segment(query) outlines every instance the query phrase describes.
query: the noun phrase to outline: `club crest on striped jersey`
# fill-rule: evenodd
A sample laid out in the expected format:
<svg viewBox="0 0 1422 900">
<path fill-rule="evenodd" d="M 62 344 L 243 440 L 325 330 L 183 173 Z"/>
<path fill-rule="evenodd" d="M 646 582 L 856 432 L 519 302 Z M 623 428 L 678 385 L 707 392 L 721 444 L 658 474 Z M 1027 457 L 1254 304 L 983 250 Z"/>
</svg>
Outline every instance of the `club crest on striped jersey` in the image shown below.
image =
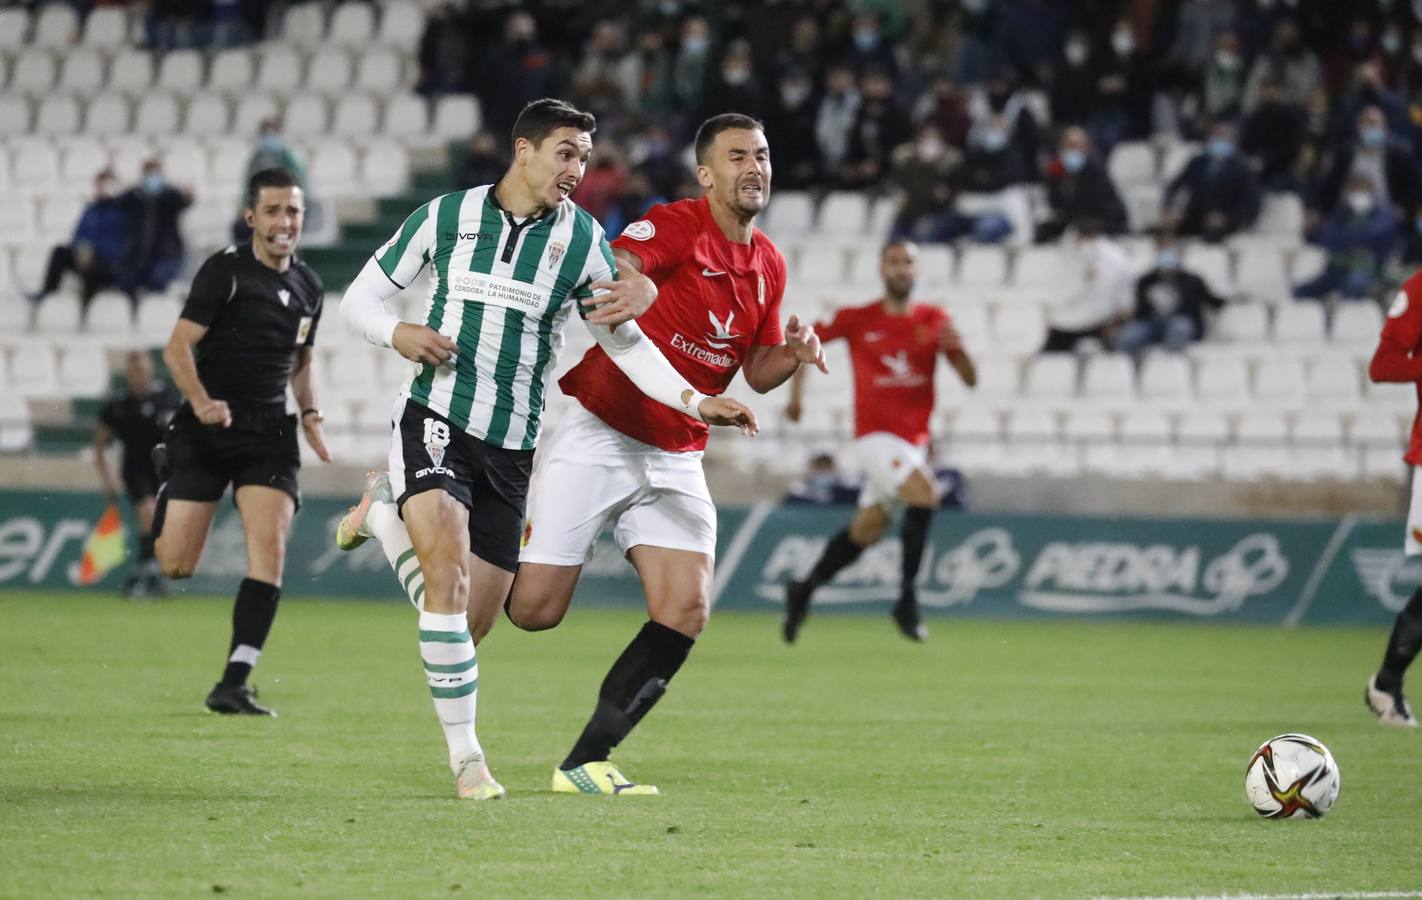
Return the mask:
<svg viewBox="0 0 1422 900">
<path fill-rule="evenodd" d="M 548 262 L 550 266 L 557 266 L 567 251 L 567 245 L 560 241 L 550 241 L 548 247 Z"/>
</svg>

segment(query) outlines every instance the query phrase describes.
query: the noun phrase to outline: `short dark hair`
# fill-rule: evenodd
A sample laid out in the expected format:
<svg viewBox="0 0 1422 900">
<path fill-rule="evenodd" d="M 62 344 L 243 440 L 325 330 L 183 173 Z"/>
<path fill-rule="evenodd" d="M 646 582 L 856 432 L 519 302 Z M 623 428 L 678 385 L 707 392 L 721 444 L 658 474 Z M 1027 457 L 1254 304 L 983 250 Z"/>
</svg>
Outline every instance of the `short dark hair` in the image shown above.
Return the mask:
<svg viewBox="0 0 1422 900">
<path fill-rule="evenodd" d="M 728 130 L 741 129 L 763 131 L 763 124 L 753 117 L 738 113 L 723 113 L 706 119 L 697 129 L 694 145 L 697 164 L 704 164 L 706 155 L 718 134 Z"/>
<path fill-rule="evenodd" d="M 552 98 L 542 98 L 531 102 L 524 107 L 518 116 L 511 133 L 513 144 L 521 137 L 537 146 L 550 134 L 558 128 L 572 127 L 589 134 L 596 132 L 596 120 L 593 114 L 577 109 L 567 102 Z"/>
<path fill-rule="evenodd" d="M 300 187 L 300 183 L 293 173 L 286 168 L 276 167 L 258 171 L 249 179 L 247 193 L 247 209 L 255 209 L 262 189 L 267 187 L 280 188 Z"/>
</svg>

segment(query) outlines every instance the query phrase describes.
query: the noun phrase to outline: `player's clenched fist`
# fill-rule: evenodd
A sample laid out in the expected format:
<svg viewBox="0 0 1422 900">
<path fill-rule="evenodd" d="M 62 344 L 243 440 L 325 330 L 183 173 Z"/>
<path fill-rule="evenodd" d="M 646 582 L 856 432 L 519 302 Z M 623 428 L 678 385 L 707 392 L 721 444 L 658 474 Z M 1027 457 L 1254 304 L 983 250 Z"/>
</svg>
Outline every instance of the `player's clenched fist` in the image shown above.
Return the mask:
<svg viewBox="0 0 1422 900">
<path fill-rule="evenodd" d="M 227 402 L 222 400 L 210 399 L 193 405 L 194 416 L 204 425 L 216 425 L 227 429 L 231 424 L 231 413 Z"/>
<path fill-rule="evenodd" d="M 400 323 L 396 327 L 392 336 L 392 344 L 395 350 L 408 359 L 414 362 L 438 366 L 446 363 L 457 350 L 457 345 L 454 340 L 426 326 L 410 323 Z"/>
<path fill-rule="evenodd" d="M 791 315 L 785 330 L 786 343 L 795 353 L 796 357 L 801 363 L 814 364 L 824 373 L 829 373 L 820 340 L 811 325 L 801 323 L 797 315 Z"/>
<path fill-rule="evenodd" d="M 733 399 L 722 397 L 707 397 L 698 403 L 698 413 L 701 419 L 709 425 L 738 427 L 742 434 L 753 436 L 758 432 L 758 423 L 752 410 L 744 404 Z"/>
</svg>

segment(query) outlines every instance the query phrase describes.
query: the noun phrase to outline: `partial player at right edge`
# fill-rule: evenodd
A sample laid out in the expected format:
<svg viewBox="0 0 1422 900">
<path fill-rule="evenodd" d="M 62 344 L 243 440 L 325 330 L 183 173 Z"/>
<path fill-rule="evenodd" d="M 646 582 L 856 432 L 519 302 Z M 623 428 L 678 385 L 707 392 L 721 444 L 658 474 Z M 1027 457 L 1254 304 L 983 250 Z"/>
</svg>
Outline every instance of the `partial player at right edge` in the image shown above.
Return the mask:
<svg viewBox="0 0 1422 900">
<path fill-rule="evenodd" d="M 939 353 L 943 353 L 967 386 L 975 386 L 978 373 L 946 311 L 934 305 L 909 302 L 916 281 L 918 249 L 912 242 L 897 241 L 882 248 L 880 272 L 886 289 L 882 298 L 864 306 L 840 309 L 830 322 L 815 325 L 822 342 L 842 338 L 848 342 L 855 379 L 855 452 L 867 477 L 851 525 L 835 534 L 805 580 L 786 585 L 786 613 L 781 632 L 786 643 L 794 643 L 806 618 L 814 591 L 856 560 L 864 550 L 882 538 L 896 512 L 902 510 L 902 586 L 892 616 L 900 631 L 911 640 L 922 641 L 928 636 L 918 606 L 915 585 L 931 521 L 940 496 L 924 450 L 930 438 L 929 421 L 934 404 L 934 370 Z M 801 419 L 805 371 L 802 367 L 794 377 L 787 415 L 793 422 Z"/>
</svg>

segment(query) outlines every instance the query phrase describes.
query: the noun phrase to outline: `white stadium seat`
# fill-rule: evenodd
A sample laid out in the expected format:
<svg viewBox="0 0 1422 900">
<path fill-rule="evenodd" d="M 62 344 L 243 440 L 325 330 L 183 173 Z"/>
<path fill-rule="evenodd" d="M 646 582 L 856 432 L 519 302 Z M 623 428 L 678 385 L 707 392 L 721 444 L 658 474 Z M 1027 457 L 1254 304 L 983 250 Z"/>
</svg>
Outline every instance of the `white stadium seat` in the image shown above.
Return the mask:
<svg viewBox="0 0 1422 900">
<path fill-rule="evenodd" d="M 0 204 L 0 246 L 21 245 L 31 245 L 34 238 L 34 211 L 33 204 L 28 197 L 15 196 Z"/>
<path fill-rule="evenodd" d="M 237 195 L 243 188 L 241 182 L 251 150 L 248 141 L 238 137 L 234 137 L 214 143 L 209 152 L 208 168 L 213 189 L 225 195 Z"/>
<path fill-rule="evenodd" d="M 229 105 L 225 97 L 218 93 L 206 92 L 193 97 L 187 106 L 183 129 L 188 135 L 196 137 L 214 137 L 231 133 L 231 115 Z"/>
<path fill-rule="evenodd" d="M 106 68 L 102 55 L 94 49 L 79 48 L 70 51 L 64 58 L 60 73 L 58 88 L 64 91 L 85 94 L 91 94 L 98 91 L 105 84 Z"/>
<path fill-rule="evenodd" d="M 50 3 L 41 7 L 34 23 L 31 43 L 36 47 L 65 48 L 74 43 L 79 34 L 80 24 L 78 15 L 74 8 L 65 3 Z"/>
<path fill-rule="evenodd" d="M 1240 252 L 1237 285 L 1240 291 L 1269 303 L 1280 303 L 1292 297 L 1292 288 L 1288 279 L 1283 257 L 1276 247 L 1252 245 Z"/>
<path fill-rule="evenodd" d="M 1115 440 L 1115 425 L 1112 415 L 1100 410 L 1068 410 L 1063 425 L 1063 441 L 1066 452 L 1076 454 L 1087 472 L 1113 476 L 1120 473 L 1119 448 Z"/>
<path fill-rule="evenodd" d="M 1084 261 L 1081 254 L 1072 252 L 1063 246 L 1050 245 L 1022 248 L 1016 255 L 1012 268 L 1012 283 L 1018 286 L 1040 288 L 1049 287 L 1059 289 L 1065 285 L 1076 286 L 1085 279 Z"/>
<path fill-rule="evenodd" d="M 1297 359 L 1283 359 L 1270 357 L 1261 361 L 1255 373 L 1253 394 L 1258 407 L 1271 410 L 1289 410 L 1302 408 L 1304 404 L 1306 381 L 1304 368 Z"/>
<path fill-rule="evenodd" d="M 28 405 L 23 398 L 8 391 L 0 391 L 0 450 L 11 452 L 27 449 L 33 440 L 33 432 Z M 4 27 L 5 18 L 0 16 L 0 30 Z M 0 10 L 1 15 L 6 10 Z"/>
<path fill-rule="evenodd" d="M 140 303 L 136 324 L 136 330 L 147 343 L 154 346 L 167 340 L 179 315 L 179 305 L 167 297 L 145 296 Z"/>
<path fill-rule="evenodd" d="M 353 75 L 350 57 L 345 50 L 335 47 L 325 47 L 313 54 L 307 69 L 305 89 L 331 95 L 337 95 L 347 90 L 352 83 Z"/>
<path fill-rule="evenodd" d="M 39 138 L 24 138 L 11 141 L 11 181 L 17 190 L 31 194 L 51 191 L 57 187 L 59 173 L 57 161 L 53 146 L 46 140 Z M 0 202 L 0 207 L 7 205 Z"/>
<path fill-rule="evenodd" d="M 162 137 L 173 134 L 179 130 L 180 116 L 180 107 L 177 99 L 174 95 L 165 93 L 152 93 L 143 97 L 136 109 L 132 130 L 135 134 Z"/>
<path fill-rule="evenodd" d="M 432 126 L 433 136 L 443 139 L 467 139 L 479 130 L 481 122 L 480 108 L 477 99 L 471 95 L 444 95 L 436 101 Z"/>
<path fill-rule="evenodd" d="M 338 141 L 323 141 L 314 148 L 309 167 L 313 194 L 343 196 L 358 192 L 359 184 L 357 177 L 357 155 L 349 143 Z"/>
<path fill-rule="evenodd" d="M 245 48 L 227 48 L 218 52 L 212 61 L 206 86 L 208 90 L 233 94 L 241 92 L 251 87 L 254 75 L 254 64 L 251 51 Z"/>
<path fill-rule="evenodd" d="M 110 68 L 107 89 L 134 96 L 146 91 L 153 84 L 155 72 L 155 63 L 151 53 L 134 49 L 123 49 L 116 54 Z"/>
<path fill-rule="evenodd" d="M 1112 181 L 1120 188 L 1135 185 L 1154 185 L 1156 160 L 1154 149 L 1147 141 L 1117 143 L 1112 150 L 1107 166 Z"/>
<path fill-rule="evenodd" d="M 1238 358 L 1220 357 L 1201 361 L 1197 367 L 1195 381 L 1195 394 L 1202 406 L 1213 409 L 1239 409 L 1249 404 L 1249 391 L 1248 374 L 1244 361 Z"/>
<path fill-rule="evenodd" d="M 283 120 L 283 133 L 291 137 L 315 137 L 323 135 L 327 132 L 329 112 L 326 100 L 318 94 L 307 93 L 292 97 L 286 108 Z"/>
<path fill-rule="evenodd" d="M 400 54 L 390 47 L 378 46 L 369 48 L 357 54 L 356 88 L 381 96 L 390 96 L 400 89 L 402 81 L 402 60 Z"/>
<path fill-rule="evenodd" d="M 76 134 L 80 129 L 81 113 L 80 104 L 76 97 L 66 94 L 52 94 L 39 101 L 34 130 L 36 134 L 51 137 L 58 137 Z"/>
<path fill-rule="evenodd" d="M 6 90 L 34 97 L 42 96 L 51 90 L 56 81 L 57 69 L 53 55 L 47 50 L 36 47 L 26 49 L 14 62 Z"/>
<path fill-rule="evenodd" d="M 410 163 L 404 147 L 392 141 L 380 140 L 368 145 L 360 163 L 360 180 L 369 192 L 377 196 L 396 194 L 406 189 L 409 181 Z"/>
<path fill-rule="evenodd" d="M 845 257 L 841 246 L 819 242 L 815 242 L 801 248 L 796 259 L 795 270 L 792 276 L 796 282 L 817 285 L 840 285 L 845 279 Z"/>
<path fill-rule="evenodd" d="M 365 94 L 351 93 L 340 97 L 336 103 L 331 126 L 331 133 L 339 136 L 369 140 L 378 132 L 379 110 L 373 98 Z"/>
<path fill-rule="evenodd" d="M 998 307 L 993 323 L 993 340 L 999 351 L 1017 355 L 1032 353 L 1040 349 L 1044 342 L 1047 328 L 1041 309 L 1035 304 L 1009 303 Z"/>
<path fill-rule="evenodd" d="M 1288 445 L 1288 429 L 1284 417 L 1277 413 L 1254 410 L 1241 418 L 1235 442 L 1225 448 L 1223 464 L 1225 478 L 1246 481 L 1270 477 L 1281 477 L 1291 474 L 1291 456 Z"/>
<path fill-rule="evenodd" d="M 1177 429 L 1177 445 L 1171 459 L 1171 475 L 1191 479 L 1199 479 L 1218 473 L 1220 465 L 1221 446 L 1228 437 L 1228 428 L 1224 416 L 1218 413 L 1199 410 L 1186 413 L 1181 419 Z"/>
<path fill-rule="evenodd" d="M 1124 405 L 1130 402 L 1134 395 L 1134 368 L 1130 356 L 1120 353 L 1104 353 L 1091 355 L 1085 361 L 1082 378 L 1082 396 L 1088 399 L 1118 405 Z"/>
<path fill-rule="evenodd" d="M 1376 305 L 1370 302 L 1353 302 L 1337 306 L 1334 310 L 1331 331 L 1331 339 L 1334 344 L 1370 349 L 1376 346 L 1380 335 L 1383 323 L 1383 315 Z"/>
<path fill-rule="evenodd" d="M 160 62 L 155 87 L 183 96 L 188 96 L 202 89 L 205 83 L 204 60 L 200 52 L 195 50 L 173 50 L 164 54 Z"/>
<path fill-rule="evenodd" d="M 1268 310 L 1261 304 L 1236 303 L 1225 306 L 1216 318 L 1213 330 L 1213 337 L 1219 340 L 1235 343 L 1258 343 L 1266 340 L 1268 331 Z"/>
<path fill-rule="evenodd" d="M 113 92 L 97 95 L 90 103 L 86 112 L 85 131 L 88 135 L 101 136 L 120 135 L 129 132 L 130 112 L 128 101 L 121 95 Z"/>
<path fill-rule="evenodd" d="M 84 201 L 76 195 L 53 193 L 40 198 L 36 208 L 37 214 L 36 218 L 39 235 L 51 242 L 68 242 L 84 209 Z"/>
<path fill-rule="evenodd" d="M 80 318 L 80 306 L 77 296 L 63 293 L 52 295 L 39 305 L 36 317 L 36 329 L 43 333 L 59 336 L 70 336 L 78 330 Z"/>
<path fill-rule="evenodd" d="M 1343 480 L 1355 478 L 1358 473 L 1358 461 L 1344 446 L 1343 429 L 1337 416 L 1332 414 L 1302 415 L 1295 424 L 1293 438 L 1292 469 L 1295 477 Z"/>
<path fill-rule="evenodd" d="M 1308 367 L 1307 374 L 1306 390 L 1312 404 L 1318 405 L 1328 409 L 1353 410 L 1362 403 L 1360 373 L 1357 363 L 1351 357 L 1329 355 L 1315 358 Z"/>
<path fill-rule="evenodd" d="M 1187 358 L 1177 353 L 1155 352 L 1145 357 L 1140 366 L 1139 381 L 1139 393 L 1144 403 L 1152 408 L 1173 408 L 1188 403 L 1192 396 L 1190 363 Z"/>
<path fill-rule="evenodd" d="M 967 245 L 962 250 L 957 272 L 957 281 L 960 285 L 967 286 L 1000 287 L 1005 282 L 1007 273 L 1007 258 L 1004 249 L 994 246 Z"/>
<path fill-rule="evenodd" d="M 249 93 L 242 95 L 237 104 L 232 123 L 232 133 L 238 135 L 254 139 L 262 122 L 270 118 L 279 117 L 280 111 L 276 100 L 273 96 L 262 93 Z"/>
<path fill-rule="evenodd" d="M 781 241 L 792 239 L 805 234 L 812 230 L 814 223 L 814 207 L 813 200 L 808 193 L 789 191 L 775 193 L 766 211 L 766 230 Z"/>
<path fill-rule="evenodd" d="M 385 4 L 379 25 L 379 42 L 391 45 L 411 53 L 418 47 L 425 23 L 424 10 L 419 2 L 412 0 L 398 0 Z"/>
<path fill-rule="evenodd" d="M 1076 392 L 1077 374 L 1077 360 L 1074 355 L 1063 353 L 1051 353 L 1037 356 L 1029 362 L 1024 388 L 1024 394 L 1037 398 L 1069 398 Z"/>
<path fill-rule="evenodd" d="M 16 50 L 22 47 L 27 39 L 30 28 L 30 15 L 25 9 L 6 7 L 0 9 L 0 51 Z"/>
<path fill-rule="evenodd" d="M 116 50 L 125 45 L 129 37 L 129 23 L 127 11 L 122 7 L 106 6 L 94 9 L 90 12 L 85 22 L 82 41 L 84 45 L 95 47 L 110 51 Z"/>
<path fill-rule="evenodd" d="M 66 395 L 82 397 L 100 397 L 107 391 L 110 373 L 108 368 L 106 355 L 101 348 L 77 345 L 63 348 L 59 353 L 57 372 L 58 381 Z"/>
<path fill-rule="evenodd" d="M 299 54 L 293 47 L 282 45 L 274 45 L 263 54 L 257 75 L 257 86 L 273 94 L 284 97 L 300 90 L 304 68 Z"/>
<path fill-rule="evenodd" d="M 325 14 L 321 3 L 310 0 L 289 6 L 282 21 L 281 36 L 286 43 L 305 48 L 314 48 L 321 43 L 325 35 Z"/>
<path fill-rule="evenodd" d="M 32 113 L 30 101 L 18 93 L 0 92 L 0 138 L 25 135 L 30 132 L 32 124 Z"/>
<path fill-rule="evenodd" d="M 111 154 L 112 166 L 122 184 L 133 184 L 140 178 L 143 164 L 154 155 L 152 146 L 147 137 L 128 135 L 123 135 L 108 139 L 108 144 Z"/>
<path fill-rule="evenodd" d="M 1060 439 L 1055 415 L 1044 409 L 1027 407 L 1012 410 L 1007 417 L 1004 468 L 1009 473 L 1075 474 L 1077 468 L 1074 455 L 1068 454 Z"/>
<path fill-rule="evenodd" d="M 1234 292 L 1234 285 L 1231 273 L 1229 252 L 1222 246 L 1193 243 L 1186 246 L 1182 262 L 1183 268 L 1204 279 L 1214 293 L 1219 296 L 1231 296 Z"/>
<path fill-rule="evenodd" d="M 337 6 L 331 16 L 329 30 L 326 36 L 328 43 L 338 46 L 356 49 L 363 48 L 371 42 L 375 29 L 374 7 L 367 3 L 345 3 Z"/>
<path fill-rule="evenodd" d="M 868 206 L 864 195 L 859 192 L 836 191 L 829 194 L 822 203 L 819 212 L 817 229 L 820 233 L 842 237 L 853 237 L 862 238 L 868 219 Z"/>
<path fill-rule="evenodd" d="M 1192 159 L 1201 152 L 1200 144 L 1189 142 L 1176 142 L 1166 148 L 1160 171 L 1161 181 L 1167 184 L 1180 174 Z"/>
<path fill-rule="evenodd" d="M 1123 476 L 1140 478 L 1154 476 L 1163 476 L 1171 472 L 1175 453 L 1170 441 L 1170 425 L 1167 416 L 1161 412 L 1137 408 L 1123 414 L 1119 428 L 1121 446 L 1117 461 Z"/>
<path fill-rule="evenodd" d="M 1323 344 L 1325 337 L 1325 320 L 1322 305 L 1315 301 L 1301 301 L 1282 305 L 1276 309 L 1273 328 L 1273 339 L 1276 344 L 1294 346 L 1311 346 Z"/>
<path fill-rule="evenodd" d="M 411 136 L 422 136 L 427 132 L 429 121 L 429 106 L 424 97 L 411 93 L 403 93 L 395 96 L 386 102 L 382 124 L 382 132 L 386 136 L 403 143 L 409 142 Z M 771 206 L 772 211 L 780 198 L 778 195 L 776 200 Z"/>
<path fill-rule="evenodd" d="M 1293 243 L 1298 243 L 1304 229 L 1304 210 L 1302 201 L 1296 194 L 1289 192 L 1271 192 L 1264 195 L 1259 215 L 1252 229 L 1255 233 L 1283 238 Z"/>
<path fill-rule="evenodd" d="M 189 187 L 199 194 L 204 193 L 207 187 L 208 175 L 206 155 L 201 146 L 190 138 L 174 138 L 161 147 L 161 157 L 164 176 L 172 184 Z"/>
<path fill-rule="evenodd" d="M 120 335 L 127 334 L 133 327 L 132 308 L 129 298 L 122 293 L 115 291 L 105 291 L 96 295 L 90 305 L 86 318 L 87 330 L 94 333 Z"/>
</svg>

